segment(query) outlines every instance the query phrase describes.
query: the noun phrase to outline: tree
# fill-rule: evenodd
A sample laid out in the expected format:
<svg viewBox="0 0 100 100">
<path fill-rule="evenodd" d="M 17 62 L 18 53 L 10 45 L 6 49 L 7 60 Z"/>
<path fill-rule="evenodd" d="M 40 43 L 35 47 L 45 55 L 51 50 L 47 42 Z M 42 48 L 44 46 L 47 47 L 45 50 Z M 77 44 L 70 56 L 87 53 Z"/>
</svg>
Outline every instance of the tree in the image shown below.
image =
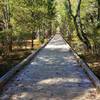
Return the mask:
<svg viewBox="0 0 100 100">
<path fill-rule="evenodd" d="M 52 26 L 54 19 L 55 21 L 56 13 L 56 9 L 55 5 L 56 7 L 55 0 L 47 0 L 47 4 L 48 10 L 47 14 L 48 20 L 48 29 L 49 27 L 48 31 L 49 30 L 48 32 L 51 37 L 52 31 Z"/>
<path fill-rule="evenodd" d="M 100 0 L 97 0 L 98 6 L 98 21 L 100 21 Z"/>
<path fill-rule="evenodd" d="M 78 3 L 77 5 L 76 12 L 75 16 L 74 13 L 73 15 L 71 2 L 72 1 L 68 0 L 67 4 L 68 2 L 68 6 L 69 12 L 70 14 L 73 19 L 73 20 L 77 34 L 77 35 L 82 42 L 86 45 L 88 49 L 91 49 L 91 45 L 87 36 L 85 32 L 84 34 L 82 23 L 80 17 L 80 10 L 81 4 L 81 0 L 78 0 L 77 4 Z M 80 29 L 79 30 L 79 28 L 80 28 Z"/>
</svg>

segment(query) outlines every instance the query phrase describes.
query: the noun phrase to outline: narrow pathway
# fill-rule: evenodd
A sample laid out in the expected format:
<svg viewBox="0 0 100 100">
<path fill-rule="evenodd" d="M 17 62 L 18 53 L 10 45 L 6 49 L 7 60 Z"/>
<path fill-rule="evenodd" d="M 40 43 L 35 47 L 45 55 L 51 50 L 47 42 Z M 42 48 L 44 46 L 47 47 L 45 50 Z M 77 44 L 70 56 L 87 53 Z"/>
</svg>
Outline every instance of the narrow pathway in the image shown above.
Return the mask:
<svg viewBox="0 0 100 100">
<path fill-rule="evenodd" d="M 6 85 L 1 95 L 0 96 L 0 100 L 100 100 L 100 96 L 97 93 L 95 88 L 92 83 L 89 79 L 87 75 L 85 74 L 83 70 L 78 64 L 74 57 L 73 53 L 70 49 L 68 44 L 64 42 L 63 38 L 59 35 L 57 34 L 44 49 L 42 49 L 36 57 L 21 71 Z"/>
</svg>

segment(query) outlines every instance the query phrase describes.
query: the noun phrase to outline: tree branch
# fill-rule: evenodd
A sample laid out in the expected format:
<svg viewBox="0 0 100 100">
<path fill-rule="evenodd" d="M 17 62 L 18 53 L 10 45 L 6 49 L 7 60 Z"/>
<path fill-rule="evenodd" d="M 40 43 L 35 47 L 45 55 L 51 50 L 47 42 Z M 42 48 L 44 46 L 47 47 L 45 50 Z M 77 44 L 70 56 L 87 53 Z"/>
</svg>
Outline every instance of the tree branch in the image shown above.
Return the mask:
<svg viewBox="0 0 100 100">
<path fill-rule="evenodd" d="M 68 0 L 68 6 L 70 15 L 74 18 L 75 17 L 72 12 L 71 2 L 72 1 Z"/>
<path fill-rule="evenodd" d="M 75 17 L 80 16 L 80 12 L 81 0 L 78 0 L 78 3 L 76 13 Z"/>
</svg>

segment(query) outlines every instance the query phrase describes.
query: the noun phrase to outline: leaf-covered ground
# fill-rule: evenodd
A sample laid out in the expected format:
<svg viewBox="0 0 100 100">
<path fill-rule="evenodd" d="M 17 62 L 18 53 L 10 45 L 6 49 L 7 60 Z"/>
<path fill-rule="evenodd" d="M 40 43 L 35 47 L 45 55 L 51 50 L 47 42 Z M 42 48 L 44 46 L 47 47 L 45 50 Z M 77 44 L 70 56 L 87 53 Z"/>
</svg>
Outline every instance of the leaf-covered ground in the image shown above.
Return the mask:
<svg viewBox="0 0 100 100">
<path fill-rule="evenodd" d="M 30 50 L 15 50 L 9 54 L 10 55 L 5 58 L 2 58 L 1 56 L 0 63 L 0 77 L 4 75 L 4 74 L 10 70 L 12 70 L 10 69 L 19 63 L 30 54 L 31 54 L 32 51 Z"/>
</svg>

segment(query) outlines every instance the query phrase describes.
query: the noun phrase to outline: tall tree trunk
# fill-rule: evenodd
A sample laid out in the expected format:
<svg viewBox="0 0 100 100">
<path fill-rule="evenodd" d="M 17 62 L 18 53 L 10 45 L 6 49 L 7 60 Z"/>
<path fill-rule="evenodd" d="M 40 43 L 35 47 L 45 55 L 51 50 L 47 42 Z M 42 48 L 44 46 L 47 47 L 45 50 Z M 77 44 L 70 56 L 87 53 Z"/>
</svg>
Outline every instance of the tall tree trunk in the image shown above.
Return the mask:
<svg viewBox="0 0 100 100">
<path fill-rule="evenodd" d="M 34 40 L 36 37 L 36 32 L 34 30 L 32 33 L 32 38 L 31 42 L 32 42 L 31 48 L 33 49 L 34 45 Z"/>
<path fill-rule="evenodd" d="M 49 37 L 52 35 L 52 23 L 50 19 L 49 25 L 49 29 L 48 33 Z"/>
<path fill-rule="evenodd" d="M 12 32 L 9 37 L 9 51 L 12 52 L 12 46 L 13 42 L 12 37 Z"/>
<path fill-rule="evenodd" d="M 82 42 L 84 43 L 84 40 L 82 36 L 79 31 L 77 23 L 77 21 L 76 17 L 72 18 L 74 19 L 74 23 L 77 34 L 77 35 Z"/>
<path fill-rule="evenodd" d="M 80 16 L 80 12 L 79 11 L 78 19 L 78 23 L 81 33 L 83 40 L 83 41 L 89 50 L 90 48 L 91 50 L 91 44 L 89 40 L 87 35 L 86 34 L 83 30 L 83 26 L 82 23 Z"/>
<path fill-rule="evenodd" d="M 74 16 L 72 12 L 71 4 L 70 0 L 68 0 L 69 12 L 73 19 L 75 27 L 77 34 L 77 35 L 79 38 L 87 47 L 89 50 L 91 47 L 91 45 L 85 33 L 83 32 L 82 25 L 80 17 L 80 12 L 81 0 L 78 0 L 78 4 L 77 8 L 76 13 Z M 78 23 L 77 21 L 78 18 Z M 79 28 L 80 25 L 80 30 Z"/>
<path fill-rule="evenodd" d="M 33 36 L 34 34 L 32 31 L 32 35 L 31 44 L 31 48 L 32 50 L 34 46 L 33 42 L 34 43 L 33 39 L 34 40 Z"/>
<path fill-rule="evenodd" d="M 12 33 L 10 33 L 7 31 L 11 28 L 10 25 L 10 13 L 9 0 L 4 0 L 3 14 L 3 18 L 5 26 L 4 30 L 6 30 L 6 43 L 5 43 L 7 48 L 10 49 L 7 51 L 12 51 Z"/>
<path fill-rule="evenodd" d="M 98 4 L 98 21 L 100 21 L 100 0 L 97 0 Z"/>
</svg>

